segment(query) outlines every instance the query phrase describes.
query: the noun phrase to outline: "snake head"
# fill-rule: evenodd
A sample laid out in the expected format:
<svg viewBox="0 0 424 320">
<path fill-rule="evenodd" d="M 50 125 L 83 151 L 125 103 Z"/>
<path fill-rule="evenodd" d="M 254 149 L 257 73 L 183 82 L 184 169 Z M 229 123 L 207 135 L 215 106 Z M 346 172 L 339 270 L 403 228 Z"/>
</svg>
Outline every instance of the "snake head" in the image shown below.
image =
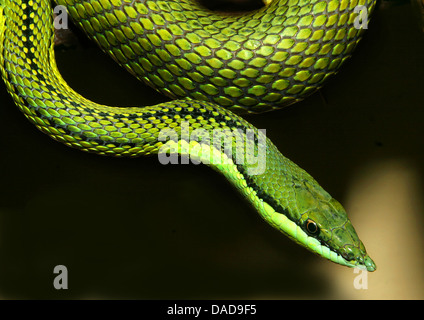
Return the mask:
<svg viewBox="0 0 424 320">
<path fill-rule="evenodd" d="M 323 256 L 335 262 L 349 266 L 365 269 L 368 271 L 374 271 L 377 267 L 367 253 L 365 247 L 359 238 L 345 210 L 339 202 L 333 198 L 314 181 L 308 181 L 302 183 L 301 187 L 295 189 L 298 209 L 301 214 L 297 223 L 308 236 L 318 240 L 320 247 L 313 247 L 314 251 Z"/>
</svg>

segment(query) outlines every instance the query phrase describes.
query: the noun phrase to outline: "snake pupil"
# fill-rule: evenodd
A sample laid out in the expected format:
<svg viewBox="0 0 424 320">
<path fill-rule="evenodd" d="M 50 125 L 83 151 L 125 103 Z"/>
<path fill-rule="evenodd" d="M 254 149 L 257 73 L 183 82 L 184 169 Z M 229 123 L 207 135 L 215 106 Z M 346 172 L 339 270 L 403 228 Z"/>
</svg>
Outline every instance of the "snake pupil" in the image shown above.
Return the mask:
<svg viewBox="0 0 424 320">
<path fill-rule="evenodd" d="M 319 228 L 315 222 L 313 220 L 309 219 L 305 222 L 306 230 L 309 234 L 314 235 L 318 234 L 319 232 Z"/>
</svg>

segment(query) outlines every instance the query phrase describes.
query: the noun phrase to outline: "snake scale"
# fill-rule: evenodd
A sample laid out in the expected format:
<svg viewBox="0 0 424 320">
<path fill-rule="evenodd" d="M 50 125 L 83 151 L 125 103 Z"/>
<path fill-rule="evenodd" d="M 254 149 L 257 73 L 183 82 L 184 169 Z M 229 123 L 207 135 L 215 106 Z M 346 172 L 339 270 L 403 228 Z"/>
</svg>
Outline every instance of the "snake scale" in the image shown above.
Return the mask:
<svg viewBox="0 0 424 320">
<path fill-rule="evenodd" d="M 367 253 L 344 209 L 306 172 L 281 154 L 270 140 L 257 129 L 237 114 L 256 113 L 284 107 L 306 97 L 321 87 L 328 77 L 336 73 L 358 43 L 364 30 L 353 27 L 359 13 L 355 9 L 359 4 L 371 14 L 377 0 L 272 0 L 256 11 L 234 16 L 214 12 L 202 7 L 192 0 L 57 0 L 58 4 L 66 6 L 70 16 L 99 46 L 122 66 L 138 78 L 173 100 L 153 106 L 139 107 L 115 107 L 97 104 L 86 99 L 71 89 L 60 75 L 55 62 L 53 46 L 54 27 L 50 0 L 0 0 L 0 67 L 2 77 L 17 106 L 38 129 L 67 146 L 102 155 L 130 157 L 160 153 L 163 148 L 201 161 L 224 175 L 245 197 L 268 223 L 314 253 L 342 265 L 373 271 L 377 268 Z M 231 148 L 224 150 L 224 141 L 210 136 L 220 129 Z M 161 140 L 160 135 L 166 128 L 176 133 L 175 139 Z M 210 135 L 191 140 L 188 135 L 200 129 Z M 244 152 L 241 159 L 258 158 L 258 162 L 236 161 L 238 152 Z M 247 132 L 252 132 L 253 148 L 247 148 Z M 251 173 L 261 164 L 265 169 L 261 172 Z M 264 157 L 258 157 L 261 146 L 265 148 Z M 213 155 L 224 161 L 209 161 Z"/>
</svg>

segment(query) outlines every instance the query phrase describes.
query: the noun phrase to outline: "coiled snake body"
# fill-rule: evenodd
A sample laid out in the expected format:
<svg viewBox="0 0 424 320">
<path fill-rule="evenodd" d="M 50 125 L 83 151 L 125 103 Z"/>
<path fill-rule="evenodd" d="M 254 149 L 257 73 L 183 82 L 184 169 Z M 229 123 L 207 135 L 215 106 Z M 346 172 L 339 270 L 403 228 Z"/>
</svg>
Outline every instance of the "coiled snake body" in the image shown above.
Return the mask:
<svg viewBox="0 0 424 320">
<path fill-rule="evenodd" d="M 138 78 L 175 100 L 154 106 L 123 108 L 100 105 L 86 99 L 71 89 L 59 74 L 54 58 L 52 9 L 49 0 L 0 0 L 0 70 L 8 90 L 18 107 L 37 128 L 66 145 L 85 151 L 105 155 L 133 157 L 160 152 L 164 146 L 205 163 L 221 173 L 245 196 L 268 223 L 311 251 L 339 264 L 374 271 L 376 267 L 358 237 L 342 206 L 334 199 L 307 173 L 282 155 L 268 138 L 262 140 L 266 154 L 254 164 L 247 161 L 235 161 L 237 153 L 243 150 L 245 159 L 259 155 L 260 144 L 247 149 L 247 132 L 253 132 L 253 141 L 262 141 L 261 132 L 235 113 L 266 111 L 293 103 L 312 93 L 343 64 L 359 41 L 362 31 L 353 27 L 358 15 L 354 8 L 361 5 L 371 13 L 376 0 L 275 0 L 260 10 L 234 17 L 211 12 L 190 0 L 155 1 L 151 0 L 58 0 L 58 4 L 65 5 L 72 17 L 101 48 Z M 219 128 L 230 141 L 230 150 L 223 152 L 224 142 L 205 138 L 188 140 L 184 125 L 189 135 L 199 128 L 212 135 Z M 159 137 L 163 129 L 172 129 L 176 137 L 166 142 Z M 257 166 L 263 166 L 263 172 L 252 173 Z M 213 154 L 224 161 L 209 161 Z"/>
</svg>

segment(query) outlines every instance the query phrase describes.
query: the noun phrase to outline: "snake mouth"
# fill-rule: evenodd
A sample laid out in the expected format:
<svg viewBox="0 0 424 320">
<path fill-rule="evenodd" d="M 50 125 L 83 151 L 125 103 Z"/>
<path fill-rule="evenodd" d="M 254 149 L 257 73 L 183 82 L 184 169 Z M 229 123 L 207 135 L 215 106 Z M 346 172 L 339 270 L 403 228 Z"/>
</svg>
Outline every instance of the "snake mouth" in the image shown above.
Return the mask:
<svg viewBox="0 0 424 320">
<path fill-rule="evenodd" d="M 372 272 L 376 270 L 376 265 L 369 255 L 365 253 L 365 255 L 356 258 L 352 260 L 348 260 L 343 257 L 343 256 L 339 254 L 340 258 L 344 260 L 345 261 L 344 265 L 351 267 L 356 268 L 370 272 Z"/>
<path fill-rule="evenodd" d="M 345 245 L 336 252 L 346 261 L 346 262 L 350 264 L 355 268 L 366 270 L 372 272 L 376 270 L 376 265 L 366 251 L 364 246 L 362 242 L 358 240 L 359 241 L 358 245 L 353 245 L 349 244 Z"/>
<path fill-rule="evenodd" d="M 331 249 L 328 245 L 318 241 L 319 245 L 314 248 L 310 246 L 308 249 L 329 260 L 336 263 L 349 267 L 367 271 L 372 272 L 376 270 L 376 265 L 369 255 L 365 252 L 355 257 L 349 257 L 345 254 Z M 312 242 L 310 238 L 309 244 Z M 315 238 L 312 239 L 316 240 Z"/>
<path fill-rule="evenodd" d="M 320 250 L 314 251 L 320 255 L 336 263 L 353 268 L 356 268 L 361 270 L 365 270 L 369 272 L 372 272 L 376 270 L 376 264 L 366 252 L 362 252 L 361 254 L 354 257 L 345 253 L 343 253 L 338 250 L 334 250 L 329 247 L 328 244 L 319 241 L 321 248 Z"/>
</svg>

